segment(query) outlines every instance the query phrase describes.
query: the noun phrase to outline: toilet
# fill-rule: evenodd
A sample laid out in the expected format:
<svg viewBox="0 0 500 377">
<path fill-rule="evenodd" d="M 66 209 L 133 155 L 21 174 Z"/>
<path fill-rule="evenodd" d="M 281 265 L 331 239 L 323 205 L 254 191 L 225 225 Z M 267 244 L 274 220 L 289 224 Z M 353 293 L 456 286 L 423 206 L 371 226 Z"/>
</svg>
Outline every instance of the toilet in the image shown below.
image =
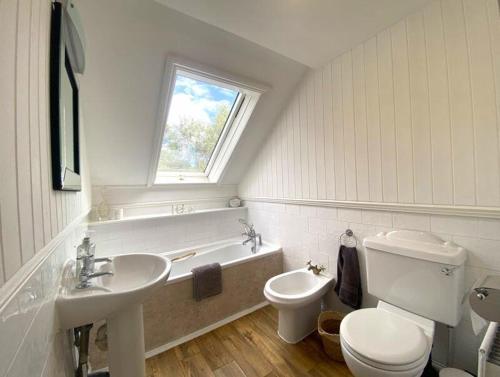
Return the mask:
<svg viewBox="0 0 500 377">
<path fill-rule="evenodd" d="M 436 321 L 454 327 L 459 323 L 462 313 L 462 300 L 464 293 L 464 265 L 466 257 L 466 251 L 450 242 L 445 242 L 431 233 L 411 231 L 394 231 L 365 238 L 363 244 L 366 250 L 367 285 L 368 293 L 379 299 L 377 307 L 358 310 L 347 315 L 343 320 L 340 327 L 341 349 L 346 362 L 353 375 L 357 377 L 417 377 L 421 375 L 427 363 L 431 351 Z"/>
<path fill-rule="evenodd" d="M 322 298 L 332 286 L 334 277 L 321 273 L 317 275 L 305 268 L 284 273 L 276 276 L 268 280 L 264 289 L 264 294 L 269 303 L 279 311 L 278 326 L 278 334 L 285 342 L 294 344 L 300 341 L 316 330 L 318 317 L 321 310 L 321 302 Z"/>
</svg>

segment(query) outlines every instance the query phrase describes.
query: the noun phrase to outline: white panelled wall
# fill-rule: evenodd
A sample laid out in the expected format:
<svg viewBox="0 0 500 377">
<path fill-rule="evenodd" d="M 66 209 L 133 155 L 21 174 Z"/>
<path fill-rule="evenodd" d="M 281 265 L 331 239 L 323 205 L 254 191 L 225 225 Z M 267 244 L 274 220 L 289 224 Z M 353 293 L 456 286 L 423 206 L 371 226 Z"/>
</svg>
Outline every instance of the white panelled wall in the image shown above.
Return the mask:
<svg viewBox="0 0 500 377">
<path fill-rule="evenodd" d="M 497 0 L 444 0 L 434 2 L 422 10 L 345 53 L 323 68 L 312 71 L 300 85 L 240 187 L 240 193 L 246 197 L 302 199 L 491 207 L 500 207 L 499 121 L 500 113 L 500 24 Z"/>
<path fill-rule="evenodd" d="M 72 371 L 65 368 L 65 355 L 71 346 L 65 342 L 65 334 L 58 330 L 55 312 L 55 297 L 59 283 L 62 265 L 66 259 L 74 254 L 74 247 L 81 238 L 83 227 L 80 223 L 90 207 L 90 190 L 86 172 L 84 134 L 80 137 L 84 178 L 84 192 L 56 192 L 52 190 L 51 179 L 49 114 L 49 61 L 51 0 L 0 0 L 0 280 L 0 376 L 26 377 L 41 376 L 51 377 L 71 375 Z"/>
<path fill-rule="evenodd" d="M 433 232 L 468 249 L 466 273 L 467 288 L 482 274 L 500 274 L 500 156 L 499 152 L 500 88 L 500 18 L 497 0 L 443 0 L 432 2 L 426 7 L 343 54 L 325 66 L 310 72 L 297 89 L 239 187 L 239 193 L 246 201 L 249 217 L 264 238 L 282 244 L 286 270 L 303 267 L 308 260 L 326 265 L 335 276 L 339 238 L 348 226 L 352 228 L 358 240 L 363 284 L 366 293 L 363 237 L 395 229 L 413 229 Z M 467 308 L 463 320 L 455 331 L 454 356 L 450 363 L 476 373 L 477 349 L 482 337 L 473 334 Z M 432 358 L 439 363 L 446 363 L 447 339 L 444 328 L 439 326 Z M 376 299 L 365 294 L 364 306 L 375 306 Z"/>
<path fill-rule="evenodd" d="M 0 260 L 0 286 L 11 277 L 40 250 L 86 209 L 90 207 L 89 199 L 81 192 L 60 192 L 52 190 L 51 169 L 49 115 L 49 53 L 51 0 L 1 0 L 0 5 L 0 89 L 2 108 L 0 115 L 1 136 L 0 141 L 0 175 L 2 179 L 0 187 L 0 248 L 2 256 Z"/>
</svg>

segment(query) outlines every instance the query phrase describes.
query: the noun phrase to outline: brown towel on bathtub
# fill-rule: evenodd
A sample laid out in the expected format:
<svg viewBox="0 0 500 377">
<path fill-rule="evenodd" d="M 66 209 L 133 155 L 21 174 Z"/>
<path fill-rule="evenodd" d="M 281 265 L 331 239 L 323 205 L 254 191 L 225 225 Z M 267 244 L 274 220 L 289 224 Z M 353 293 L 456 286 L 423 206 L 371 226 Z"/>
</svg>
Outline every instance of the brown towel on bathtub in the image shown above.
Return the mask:
<svg viewBox="0 0 500 377">
<path fill-rule="evenodd" d="M 348 247 L 341 245 L 338 253 L 337 272 L 337 283 L 335 287 L 335 290 L 341 302 L 355 309 L 359 309 L 361 305 L 362 293 L 361 280 L 359 264 L 356 247 Z"/>
<path fill-rule="evenodd" d="M 221 267 L 219 263 L 212 263 L 214 264 L 209 264 L 198 267 L 192 268 L 193 278 L 193 297 L 196 301 L 200 301 L 205 298 L 219 294 L 222 292 L 222 276 Z"/>
</svg>

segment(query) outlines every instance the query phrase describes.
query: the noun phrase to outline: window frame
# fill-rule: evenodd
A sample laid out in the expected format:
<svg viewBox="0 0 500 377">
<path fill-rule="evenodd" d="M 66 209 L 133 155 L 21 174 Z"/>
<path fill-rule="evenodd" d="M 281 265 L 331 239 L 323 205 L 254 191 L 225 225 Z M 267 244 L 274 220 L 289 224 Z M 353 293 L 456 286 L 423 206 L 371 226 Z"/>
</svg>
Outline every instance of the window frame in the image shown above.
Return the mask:
<svg viewBox="0 0 500 377">
<path fill-rule="evenodd" d="M 153 142 L 153 154 L 151 159 L 148 177 L 147 187 L 176 184 L 196 184 L 219 183 L 225 172 L 227 165 L 236 146 L 261 95 L 268 89 L 264 86 L 252 84 L 214 69 L 210 69 L 177 57 L 170 57 L 166 60 L 160 97 L 158 120 Z M 165 130 L 176 82 L 177 73 L 187 77 L 204 81 L 225 88 L 237 91 L 239 93 L 236 99 L 208 162 L 204 172 L 164 172 L 158 175 L 158 168 Z"/>
</svg>

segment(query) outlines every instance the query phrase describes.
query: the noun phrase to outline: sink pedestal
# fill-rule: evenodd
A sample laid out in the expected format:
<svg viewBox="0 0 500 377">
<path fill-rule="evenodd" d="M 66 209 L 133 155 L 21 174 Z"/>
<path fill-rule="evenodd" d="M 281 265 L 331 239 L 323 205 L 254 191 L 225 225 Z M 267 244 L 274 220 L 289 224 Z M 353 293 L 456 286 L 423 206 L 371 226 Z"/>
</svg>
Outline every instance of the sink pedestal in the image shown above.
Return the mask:
<svg viewBox="0 0 500 377">
<path fill-rule="evenodd" d="M 145 377 L 145 352 L 142 304 L 131 306 L 125 310 L 118 313 L 107 319 L 109 369 L 111 377 Z"/>
</svg>

